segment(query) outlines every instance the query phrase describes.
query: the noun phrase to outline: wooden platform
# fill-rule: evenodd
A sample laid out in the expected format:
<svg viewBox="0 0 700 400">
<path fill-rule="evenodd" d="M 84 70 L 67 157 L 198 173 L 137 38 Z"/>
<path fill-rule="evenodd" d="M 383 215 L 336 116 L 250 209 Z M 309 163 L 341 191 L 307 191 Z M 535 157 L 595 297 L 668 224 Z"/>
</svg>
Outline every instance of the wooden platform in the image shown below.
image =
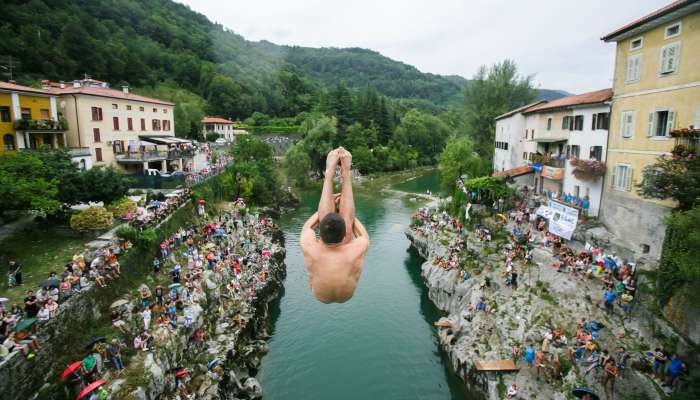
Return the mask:
<svg viewBox="0 0 700 400">
<path fill-rule="evenodd" d="M 482 371 L 486 372 L 490 371 L 501 372 L 515 372 L 519 371 L 519 369 L 512 360 L 494 360 L 490 361 L 478 360 L 475 362 L 475 366 L 478 371 Z"/>
</svg>

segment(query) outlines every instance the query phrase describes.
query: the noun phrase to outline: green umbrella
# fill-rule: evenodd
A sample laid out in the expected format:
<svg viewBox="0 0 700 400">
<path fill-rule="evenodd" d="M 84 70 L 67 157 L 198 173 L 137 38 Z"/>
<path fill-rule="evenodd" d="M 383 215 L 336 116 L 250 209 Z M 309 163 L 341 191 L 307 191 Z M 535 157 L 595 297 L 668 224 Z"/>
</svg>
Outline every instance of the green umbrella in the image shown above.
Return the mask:
<svg viewBox="0 0 700 400">
<path fill-rule="evenodd" d="M 14 331 L 17 332 L 24 330 L 25 330 L 34 324 L 37 320 L 37 318 L 30 318 L 28 319 L 24 319 L 22 320 L 15 326 Z"/>
</svg>

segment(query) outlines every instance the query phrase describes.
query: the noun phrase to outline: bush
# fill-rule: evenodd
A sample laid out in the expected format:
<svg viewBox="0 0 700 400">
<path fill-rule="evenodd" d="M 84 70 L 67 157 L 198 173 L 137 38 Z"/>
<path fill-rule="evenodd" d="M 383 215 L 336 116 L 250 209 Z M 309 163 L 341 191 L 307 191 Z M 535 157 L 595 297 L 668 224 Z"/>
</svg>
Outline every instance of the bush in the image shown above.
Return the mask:
<svg viewBox="0 0 700 400">
<path fill-rule="evenodd" d="M 158 234 L 154 228 L 149 228 L 144 230 L 139 234 L 138 234 L 133 243 L 139 249 L 143 251 L 148 251 L 153 249 L 155 245 L 158 240 Z"/>
<path fill-rule="evenodd" d="M 129 226 L 123 226 L 118 228 L 116 232 L 116 236 L 124 240 L 127 240 L 133 243 L 135 243 L 139 237 L 139 233 L 137 229 L 133 227 Z"/>
<path fill-rule="evenodd" d="M 80 232 L 84 232 L 92 230 L 98 230 L 105 229 L 111 226 L 113 215 L 103 207 L 90 207 L 72 216 L 70 220 L 70 225 L 72 229 Z"/>
<path fill-rule="evenodd" d="M 136 211 L 137 205 L 134 201 L 126 197 L 118 200 L 112 203 L 107 206 L 107 210 L 111 212 L 115 217 L 122 217 L 130 213 L 134 213 Z"/>
<path fill-rule="evenodd" d="M 209 142 L 214 142 L 221 137 L 219 134 L 215 133 L 207 133 L 205 137 L 206 141 Z"/>
</svg>

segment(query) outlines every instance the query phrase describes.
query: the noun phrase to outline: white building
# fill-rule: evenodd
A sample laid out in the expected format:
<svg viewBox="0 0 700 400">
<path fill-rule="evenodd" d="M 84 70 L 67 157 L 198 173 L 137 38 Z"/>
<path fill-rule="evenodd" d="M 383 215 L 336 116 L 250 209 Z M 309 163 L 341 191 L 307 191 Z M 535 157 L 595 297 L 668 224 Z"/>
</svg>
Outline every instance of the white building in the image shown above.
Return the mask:
<svg viewBox="0 0 700 400">
<path fill-rule="evenodd" d="M 218 134 L 220 138 L 224 138 L 229 142 L 233 142 L 236 134 L 234 127 L 234 122 L 230 120 L 222 118 L 216 117 L 204 117 L 201 122 L 202 122 L 203 130 L 205 135 L 210 134 Z"/>
<path fill-rule="evenodd" d="M 524 111 L 526 116 L 539 115 L 537 126 L 530 129 L 529 141 L 537 146 L 535 154 L 529 157 L 535 171 L 535 188 L 537 192 L 550 194 L 566 202 L 581 205 L 585 203 L 589 216 L 597 216 L 599 211 L 603 184 L 603 176 L 575 176 L 574 170 L 582 171 L 587 168 L 572 165 L 573 160 L 588 161 L 598 166 L 597 162 L 605 163 L 606 159 L 610 106 L 612 95 L 612 89 L 601 90 L 562 98 L 531 107 Z M 604 163 L 601 167 L 604 175 Z"/>
<path fill-rule="evenodd" d="M 496 117 L 496 127 L 493 163 L 492 167 L 494 175 L 501 176 L 507 175 L 515 178 L 518 183 L 524 185 L 533 185 L 531 172 L 531 168 L 525 168 L 530 154 L 536 152 L 536 144 L 530 141 L 530 136 L 538 122 L 539 114 L 522 114 L 529 109 L 547 102 L 542 100 L 516 109 Z"/>
</svg>

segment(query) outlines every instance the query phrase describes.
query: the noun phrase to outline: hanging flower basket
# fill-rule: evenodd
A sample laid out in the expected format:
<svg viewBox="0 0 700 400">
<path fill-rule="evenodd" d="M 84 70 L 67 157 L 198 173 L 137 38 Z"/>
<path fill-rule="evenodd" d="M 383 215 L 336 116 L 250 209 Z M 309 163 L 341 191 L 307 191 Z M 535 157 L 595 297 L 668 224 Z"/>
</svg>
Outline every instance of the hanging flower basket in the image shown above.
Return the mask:
<svg viewBox="0 0 700 400">
<path fill-rule="evenodd" d="M 572 159 L 570 162 L 570 166 L 574 167 L 572 174 L 578 179 L 586 181 L 592 181 L 596 180 L 605 175 L 606 166 L 603 162 L 596 160 L 590 160 Z"/>
<path fill-rule="evenodd" d="M 674 130 L 670 132 L 670 136 L 674 137 L 675 138 L 699 138 L 700 136 L 700 128 L 697 128 L 693 127 L 691 128 L 682 128 Z"/>
</svg>

